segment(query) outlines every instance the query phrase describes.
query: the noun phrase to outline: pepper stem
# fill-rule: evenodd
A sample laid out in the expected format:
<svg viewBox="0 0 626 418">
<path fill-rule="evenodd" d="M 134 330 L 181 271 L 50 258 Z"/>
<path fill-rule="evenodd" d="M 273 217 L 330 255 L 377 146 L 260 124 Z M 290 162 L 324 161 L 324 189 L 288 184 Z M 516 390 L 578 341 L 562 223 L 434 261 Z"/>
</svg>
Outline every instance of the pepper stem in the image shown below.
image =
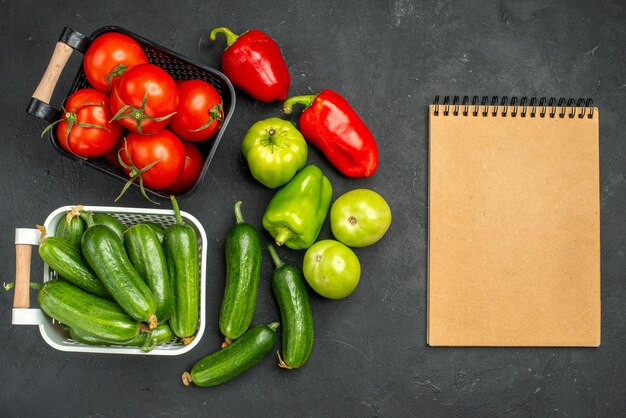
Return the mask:
<svg viewBox="0 0 626 418">
<path fill-rule="evenodd" d="M 234 33 L 229 29 L 225 27 L 219 27 L 214 29 L 213 29 L 210 34 L 210 39 L 211 41 L 215 41 L 218 33 L 225 34 L 226 38 L 227 48 L 230 47 L 238 38 L 240 36 Z"/>
<path fill-rule="evenodd" d="M 173 207 L 175 214 L 176 219 L 176 223 L 179 225 L 184 225 L 184 222 L 182 216 L 181 217 L 179 206 L 175 196 L 171 195 L 170 197 Z"/>
<path fill-rule="evenodd" d="M 281 227 L 277 230 L 277 234 L 275 238 L 275 241 L 278 246 L 282 245 L 292 237 L 293 233 L 289 228 Z"/>
<path fill-rule="evenodd" d="M 317 95 L 305 95 L 303 96 L 294 96 L 284 101 L 283 106 L 283 112 L 286 114 L 291 114 L 293 109 L 291 108 L 296 104 L 300 104 L 307 108 L 311 106 Z"/>
<path fill-rule="evenodd" d="M 277 269 L 281 268 L 284 264 L 271 244 L 268 245 L 268 250 L 272 258 Z"/>
</svg>

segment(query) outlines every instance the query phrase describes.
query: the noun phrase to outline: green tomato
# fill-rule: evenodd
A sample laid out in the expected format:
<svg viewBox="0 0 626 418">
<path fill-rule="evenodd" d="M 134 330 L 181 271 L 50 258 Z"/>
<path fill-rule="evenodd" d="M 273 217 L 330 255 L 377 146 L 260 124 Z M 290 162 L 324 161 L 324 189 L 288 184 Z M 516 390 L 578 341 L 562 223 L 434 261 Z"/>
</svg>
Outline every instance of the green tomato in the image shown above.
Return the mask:
<svg viewBox="0 0 626 418">
<path fill-rule="evenodd" d="M 359 281 L 361 270 L 359 261 L 355 253 L 349 248 L 340 242 L 333 240 L 323 240 L 315 243 L 305 252 L 303 263 L 303 271 L 305 278 L 311 287 L 319 294 L 324 297 L 331 299 L 339 299 L 344 298 L 352 293 L 355 289 Z"/>
<path fill-rule="evenodd" d="M 344 194 L 337 199 L 332 206 L 330 214 L 330 223 L 332 232 L 337 240 L 351 247 L 363 247 L 368 246 L 380 240 L 388 230 L 392 220 L 391 209 L 383 197 L 374 191 L 366 189 L 355 189 Z"/>
<path fill-rule="evenodd" d="M 250 128 L 242 141 L 242 152 L 247 161 L 254 178 L 269 188 L 276 188 L 289 182 L 299 170 L 303 168 L 307 161 L 308 151 L 305 139 L 291 122 L 278 118 L 271 118 L 254 123 Z"/>
</svg>

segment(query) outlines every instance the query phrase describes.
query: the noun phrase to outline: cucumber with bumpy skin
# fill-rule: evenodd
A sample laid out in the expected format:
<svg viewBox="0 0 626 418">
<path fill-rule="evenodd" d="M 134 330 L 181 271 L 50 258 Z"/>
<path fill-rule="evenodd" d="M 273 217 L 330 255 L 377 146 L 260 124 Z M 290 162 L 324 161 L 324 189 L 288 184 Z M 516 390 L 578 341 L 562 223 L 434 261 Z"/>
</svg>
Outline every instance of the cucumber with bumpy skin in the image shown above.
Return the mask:
<svg viewBox="0 0 626 418">
<path fill-rule="evenodd" d="M 279 367 L 287 369 L 292 369 L 304 366 L 311 353 L 314 339 L 312 315 L 304 277 L 298 268 L 292 265 L 283 263 L 280 259 L 273 246 L 269 244 L 268 249 L 274 261 L 276 268 L 272 276 L 272 288 L 281 313 L 282 331 L 282 356 L 278 353 Z"/>
<path fill-rule="evenodd" d="M 179 207 L 175 197 L 171 196 L 172 203 L 177 222 L 166 229 L 163 244 L 169 271 L 169 275 L 173 296 L 173 302 L 169 322 L 174 334 L 181 338 L 186 342 L 195 334 L 198 325 L 200 309 L 200 283 L 199 260 L 197 237 L 193 228 L 185 223 L 180 213 Z"/>
<path fill-rule="evenodd" d="M 111 342 L 89 333 L 79 328 L 70 328 L 70 338 L 77 342 L 89 345 L 94 345 L 99 346 L 106 345 L 110 345 L 142 347 L 143 351 L 147 352 L 154 348 L 154 346 L 163 344 L 172 341 L 175 337 L 171 329 L 167 323 L 163 323 L 158 325 L 155 329 L 149 332 L 142 332 L 129 341 L 120 343 Z"/>
<path fill-rule="evenodd" d="M 56 230 L 55 235 L 68 241 L 76 250 L 80 252 L 80 245 L 83 234 L 86 228 L 84 221 L 78 215 L 83 206 L 77 206 L 67 213 L 65 217 L 59 220 Z"/>
<path fill-rule="evenodd" d="M 216 386 L 226 382 L 243 373 L 263 359 L 274 347 L 276 340 L 276 330 L 279 325 L 278 321 L 267 325 L 258 325 L 247 330 L 244 334 L 224 348 L 209 355 L 196 363 L 190 372 L 184 372 L 182 376 L 183 383 L 187 386 L 192 382 L 197 386 L 206 387 Z"/>
<path fill-rule="evenodd" d="M 106 226 L 93 223 L 92 214 L 84 211 L 81 215 L 87 223 L 88 227 L 83 236 L 81 243 L 83 255 L 93 270 L 107 288 L 115 300 L 132 318 L 144 322 L 148 322 L 151 329 L 157 326 L 156 305 L 154 297 L 148 286 L 132 265 L 127 255 L 122 242 L 113 230 Z"/>
<path fill-rule="evenodd" d="M 125 228 L 122 222 L 113 216 L 109 214 L 105 213 L 94 213 L 93 216 L 93 224 L 103 225 L 109 227 L 118 237 L 122 243 L 124 240 L 124 234 Z"/>
<path fill-rule="evenodd" d="M 41 308 L 47 315 L 72 328 L 79 328 L 106 341 L 118 343 L 125 343 L 136 337 L 140 331 L 140 323 L 129 316 L 114 302 L 93 295 L 80 289 L 67 281 L 56 279 L 43 284 L 38 294 L 38 301 Z"/>
<path fill-rule="evenodd" d="M 137 224 L 132 226 L 125 231 L 124 247 L 131 262 L 140 276 L 145 280 L 155 299 L 156 305 L 156 315 L 159 322 L 167 320 L 170 316 L 172 301 L 172 293 L 170 285 L 169 275 L 164 250 L 157 236 L 150 227 L 144 224 Z"/>
<path fill-rule="evenodd" d="M 38 249 L 41 259 L 45 262 L 63 278 L 84 290 L 97 296 L 110 298 L 111 296 L 109 292 L 105 286 L 92 270 L 80 252 L 75 249 L 69 242 L 64 239 L 55 236 L 47 237 L 45 227 L 39 227 L 41 234 L 41 242 Z"/>
<path fill-rule="evenodd" d="M 242 201 L 238 201 L 235 205 L 235 210 L 236 223 L 229 229 L 225 246 L 226 276 L 224 295 L 222 301 L 219 320 L 219 329 L 228 340 L 238 339 L 249 327 L 255 310 L 258 286 L 260 279 L 261 251 L 261 241 L 259 232 L 251 224 L 244 222 L 241 210 Z"/>
<path fill-rule="evenodd" d="M 164 238 L 165 232 L 165 228 L 155 223 L 151 222 L 146 222 L 141 225 L 145 225 L 152 229 L 153 231 L 156 235 L 160 243 L 161 242 L 162 243 Z"/>
</svg>

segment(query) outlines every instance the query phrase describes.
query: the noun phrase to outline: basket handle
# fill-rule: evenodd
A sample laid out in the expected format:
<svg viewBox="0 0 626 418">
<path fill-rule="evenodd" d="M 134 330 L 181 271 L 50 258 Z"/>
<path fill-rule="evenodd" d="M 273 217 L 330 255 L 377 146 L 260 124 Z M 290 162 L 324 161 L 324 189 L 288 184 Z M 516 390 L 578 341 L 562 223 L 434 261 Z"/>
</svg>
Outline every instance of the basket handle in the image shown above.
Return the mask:
<svg viewBox="0 0 626 418">
<path fill-rule="evenodd" d="M 60 115 L 60 111 L 50 105 L 51 98 L 60 76 L 73 51 L 76 50 L 84 54 L 91 42 L 88 37 L 67 27 L 65 27 L 57 42 L 48 65 L 35 91 L 34 92 L 27 108 L 27 112 L 36 117 L 52 122 L 58 119 Z"/>
<path fill-rule="evenodd" d="M 30 308 L 30 271 L 32 252 L 32 246 L 39 244 L 40 233 L 37 229 L 23 228 L 17 228 L 15 232 L 16 258 L 16 267 L 13 308 Z"/>
</svg>

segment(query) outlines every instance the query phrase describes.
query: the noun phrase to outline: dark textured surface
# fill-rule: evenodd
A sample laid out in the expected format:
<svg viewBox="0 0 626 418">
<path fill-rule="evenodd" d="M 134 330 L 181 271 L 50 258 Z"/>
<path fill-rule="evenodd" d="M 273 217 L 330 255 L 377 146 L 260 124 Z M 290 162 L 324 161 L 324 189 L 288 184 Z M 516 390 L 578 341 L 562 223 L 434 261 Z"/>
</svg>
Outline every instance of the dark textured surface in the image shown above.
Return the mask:
<svg viewBox="0 0 626 418">
<path fill-rule="evenodd" d="M 200 219 L 209 237 L 207 331 L 199 346 L 179 358 L 68 354 L 47 347 L 36 327 L 10 325 L 11 292 L 0 297 L 0 416 L 238 415 L 460 416 L 623 416 L 626 412 L 626 305 L 624 301 L 626 173 L 623 107 L 626 100 L 626 9 L 623 1 L 562 1 L 419 2 L 402 0 L 386 2 L 274 2 L 184 1 L 165 4 L 153 2 L 1 2 L 0 11 L 1 122 L 4 151 L 0 158 L 4 175 L 0 185 L 1 219 L 0 279 L 13 281 L 14 269 L 13 229 L 41 223 L 53 209 L 68 204 L 111 205 L 121 183 L 62 157 L 38 136 L 44 125 L 23 111 L 43 72 L 57 38 L 65 25 L 87 34 L 106 24 L 120 25 L 197 61 L 218 67 L 223 40 L 212 46 L 206 40 L 211 28 L 224 24 L 239 32 L 249 28 L 264 29 L 280 43 L 292 76 L 291 95 L 333 88 L 347 97 L 375 133 L 380 145 L 380 169 L 371 179 L 351 180 L 340 175 L 313 149 L 309 158 L 329 175 L 336 196 L 360 186 L 377 190 L 389 201 L 395 219 L 386 237 L 376 245 L 355 251 L 362 261 L 363 278 L 355 294 L 340 302 L 312 297 L 316 337 L 314 352 L 304 369 L 288 372 L 278 368 L 270 356 L 248 373 L 220 387 L 209 389 L 182 386 L 180 374 L 220 345 L 217 317 L 224 278 L 223 246 L 235 199 L 242 199 L 245 218 L 260 228 L 262 213 L 273 193 L 253 181 L 238 150 L 245 130 L 257 119 L 280 115 L 280 104 L 259 104 L 238 92 L 236 112 L 202 186 L 180 205 Z M 427 208 L 427 106 L 436 94 L 580 97 L 592 97 L 601 110 L 602 305 L 602 346 L 597 349 L 527 349 L 429 348 L 425 343 Z M 270 322 L 279 316 L 270 288 L 271 259 L 265 257 L 255 322 Z M 73 56 L 57 90 L 56 105 L 81 60 Z M 135 190 L 118 203 L 122 206 L 151 206 Z M 281 250 L 282 257 L 300 264 L 302 252 Z M 41 262 L 34 256 L 32 278 L 41 280 Z M 331 237 L 327 222 L 320 238 Z"/>
</svg>

